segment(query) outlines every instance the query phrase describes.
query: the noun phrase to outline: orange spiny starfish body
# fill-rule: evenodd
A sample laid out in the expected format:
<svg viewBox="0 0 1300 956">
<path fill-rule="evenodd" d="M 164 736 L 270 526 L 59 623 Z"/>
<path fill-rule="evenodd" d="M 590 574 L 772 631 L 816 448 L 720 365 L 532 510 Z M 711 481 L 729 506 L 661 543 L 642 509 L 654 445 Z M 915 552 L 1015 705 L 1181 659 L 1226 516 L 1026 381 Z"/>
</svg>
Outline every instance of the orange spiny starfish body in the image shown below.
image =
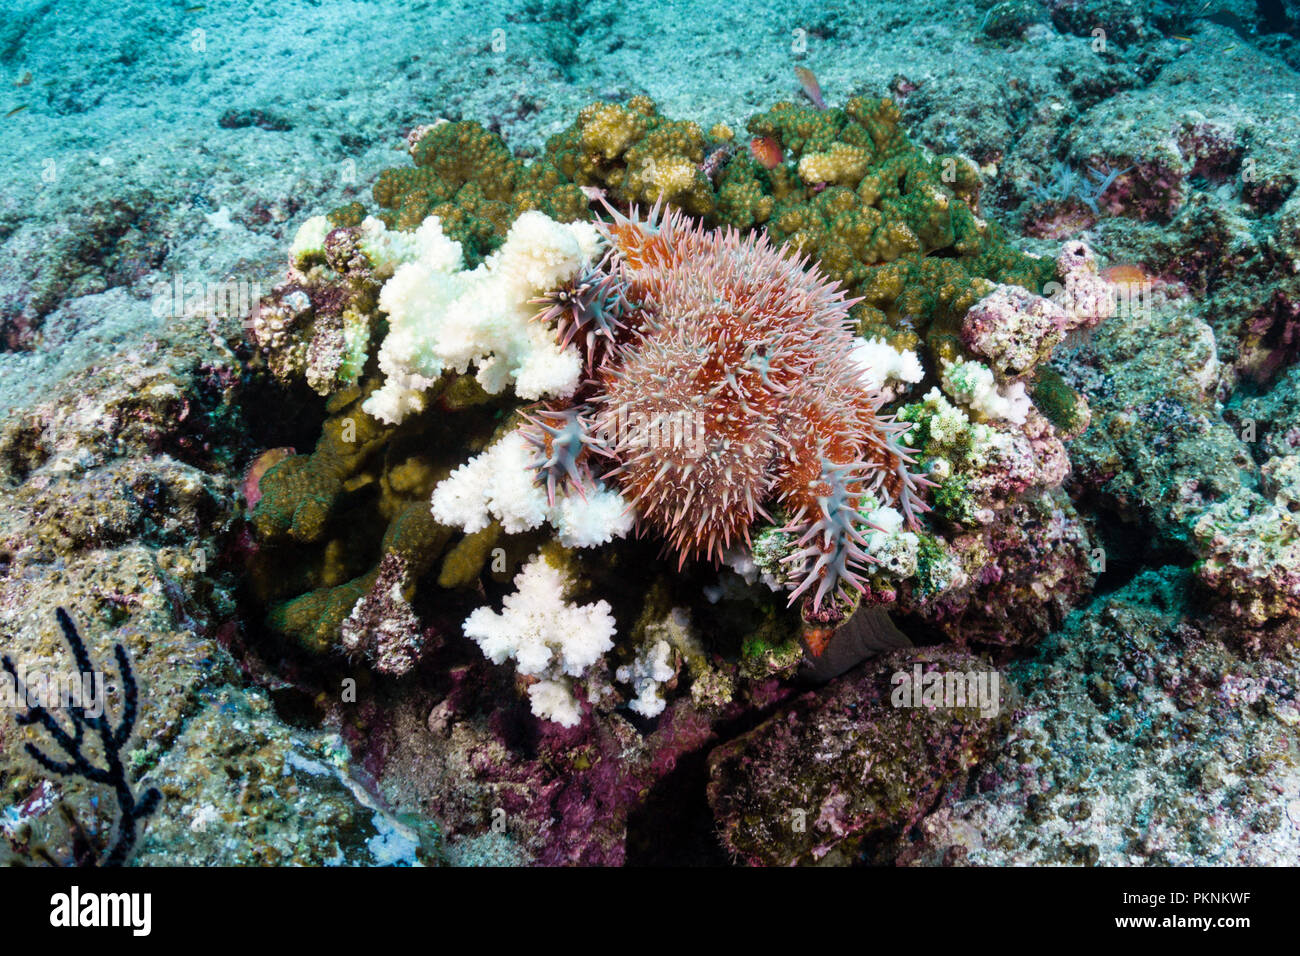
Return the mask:
<svg viewBox="0 0 1300 956">
<path fill-rule="evenodd" d="M 709 231 L 674 211 L 660 217 L 657 209 L 644 221 L 617 215 L 603 227 L 614 252 L 609 263 L 626 285 L 628 299 L 640 305 L 628 322 L 632 332 L 596 371 L 598 390 L 591 400 L 599 430 L 619 464 L 609 475 L 634 502 L 642 524 L 663 536 L 684 562 L 689 556 L 720 560 L 728 549 L 748 541 L 750 525 L 772 505 L 780 505 L 798 542 L 793 574 L 800 583 L 793 595 L 808 591 L 816 608 L 838 590 L 862 587 L 857 576 L 867 562 L 858 506 L 867 492 L 899 508 L 911 523 L 922 509 L 907 453 L 896 440 L 901 427 L 879 412 L 884 399 L 861 383 L 861 370 L 850 360 L 853 340 L 844 292 L 805 259 L 772 246 L 764 234 L 743 237 L 734 230 Z"/>
</svg>

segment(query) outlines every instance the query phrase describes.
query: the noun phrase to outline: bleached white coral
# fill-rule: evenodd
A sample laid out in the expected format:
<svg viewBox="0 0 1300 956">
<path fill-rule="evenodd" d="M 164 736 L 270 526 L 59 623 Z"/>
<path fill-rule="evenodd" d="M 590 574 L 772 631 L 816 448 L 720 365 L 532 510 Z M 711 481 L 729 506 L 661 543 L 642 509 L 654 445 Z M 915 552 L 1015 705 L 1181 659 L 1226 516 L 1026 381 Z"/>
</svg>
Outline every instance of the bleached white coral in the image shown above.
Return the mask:
<svg viewBox="0 0 1300 956">
<path fill-rule="evenodd" d="M 556 527 L 561 543 L 569 547 L 592 547 L 607 543 L 614 538 L 625 536 L 632 528 L 635 522 L 633 511 L 629 503 L 620 493 L 598 482 L 592 487 L 585 490 L 585 496 L 570 493 L 557 497 L 555 505 L 548 513 L 549 520 Z"/>
<path fill-rule="evenodd" d="M 385 223 L 374 217 L 366 217 L 359 228 L 358 245 L 370 262 L 377 277 L 390 277 L 399 265 L 422 260 L 437 271 L 448 272 L 461 268 L 462 252 L 459 244 L 442 235 L 440 225 L 435 227 L 428 219 L 414 232 L 387 229 Z M 436 217 L 429 217 L 436 223 Z"/>
<path fill-rule="evenodd" d="M 291 264 L 297 265 L 303 256 L 323 253 L 325 239 L 332 228 L 326 216 L 321 215 L 311 217 L 301 224 L 295 235 L 290 247 L 289 255 Z"/>
<path fill-rule="evenodd" d="M 463 632 L 478 644 L 485 655 L 497 665 L 513 659 L 518 673 L 540 679 L 528 689 L 533 713 L 571 728 L 580 720 L 580 709 L 569 680 L 580 676 L 612 648 L 615 625 L 609 604 L 604 600 L 578 607 L 564 600 L 573 582 L 568 574 L 548 562 L 540 554 L 533 557 L 515 578 L 516 592 L 505 598 L 502 612 L 480 606 L 464 621 Z"/>
<path fill-rule="evenodd" d="M 887 390 L 894 398 L 904 389 L 899 386 L 914 384 L 921 381 L 925 373 L 917 354 L 910 350 L 897 350 L 880 338 L 865 339 L 857 338 L 850 358 L 862 369 L 860 379 L 870 390 L 877 391 Z"/>
<path fill-rule="evenodd" d="M 671 662 L 672 649 L 667 640 L 660 639 L 652 644 L 641 647 L 632 662 L 617 669 L 615 676 L 619 682 L 631 685 L 637 695 L 628 705 L 631 709 L 645 717 L 655 717 L 666 708 L 666 701 L 661 691 L 663 684 L 673 678 L 676 672 Z"/>
<path fill-rule="evenodd" d="M 904 516 L 896 509 L 886 506 L 872 508 L 866 515 L 870 529 L 865 535 L 867 552 L 879 563 L 875 566 L 897 578 L 908 578 L 916 573 L 920 540 L 916 534 L 904 529 Z"/>
<path fill-rule="evenodd" d="M 432 512 L 439 522 L 473 533 L 486 527 L 495 518 L 507 533 L 519 533 L 537 528 L 548 521 L 557 529 L 560 542 L 568 547 L 594 547 L 626 534 L 633 528 L 635 516 L 627 500 L 598 481 L 583 490 L 583 494 L 572 491 L 557 496 L 553 505 L 548 503 L 545 490 L 536 480 L 536 472 L 532 465 L 533 451 L 517 429 L 459 468 L 433 489 Z"/>
<path fill-rule="evenodd" d="M 432 498 L 432 512 L 440 523 L 461 527 L 467 534 L 485 529 L 493 519 L 498 520 L 507 533 L 519 533 L 539 527 L 547 519 L 548 509 L 545 491 L 534 483 L 534 473 L 530 467 L 531 451 L 519 431 L 512 431 L 485 451 L 459 467 L 445 480 L 435 487 Z"/>
<path fill-rule="evenodd" d="M 566 727 L 576 726 L 581 720 L 581 710 L 578 702 L 567 682 L 556 680 L 542 680 L 528 687 L 527 691 L 530 701 L 530 709 L 535 716 L 558 723 Z"/>
<path fill-rule="evenodd" d="M 383 388 L 374 392 L 363 405 L 368 413 L 385 422 L 400 422 L 409 413 L 422 411 L 424 407 L 424 392 L 437 381 L 409 372 L 396 370 L 388 376 Z"/>
<path fill-rule="evenodd" d="M 574 277 L 600 254 L 600 237 L 590 223 L 559 224 L 536 210 L 523 213 L 512 225 L 501 248 L 476 269 L 464 271 L 460 245 L 446 237 L 436 216 L 427 218 L 408 245 L 392 246 L 406 242 L 378 232 L 368 238 L 377 255 L 391 255 L 403 259 L 380 291 L 379 306 L 388 315 L 389 331 L 379 350 L 379 365 L 386 377 L 385 384 L 368 398 L 363 408 L 372 415 L 390 423 L 399 422 L 407 412 L 423 406 L 422 392 L 447 369 L 463 373 L 475 366 L 477 381 L 491 395 L 511 386 L 524 399 L 563 398 L 577 390 L 583 362 L 575 346 L 560 347 L 552 325 L 534 319 L 539 309 L 530 300 Z"/>
<path fill-rule="evenodd" d="M 999 389 L 991 369 L 979 362 L 967 361 L 950 362 L 944 361 L 941 376 L 941 382 L 945 391 L 956 401 L 971 408 L 986 418 L 1003 420 L 1016 424 L 1025 424 L 1031 402 L 1023 382 L 1013 382 L 1003 390 Z"/>
</svg>

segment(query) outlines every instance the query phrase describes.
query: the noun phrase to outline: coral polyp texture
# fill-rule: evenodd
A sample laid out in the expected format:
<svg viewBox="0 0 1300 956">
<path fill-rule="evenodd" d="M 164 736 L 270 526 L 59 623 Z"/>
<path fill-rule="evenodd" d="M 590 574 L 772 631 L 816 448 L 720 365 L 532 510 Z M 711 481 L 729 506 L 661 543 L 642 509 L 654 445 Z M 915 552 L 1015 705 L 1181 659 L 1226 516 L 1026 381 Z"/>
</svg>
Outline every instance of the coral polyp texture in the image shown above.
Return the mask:
<svg viewBox="0 0 1300 956">
<path fill-rule="evenodd" d="M 564 600 L 573 583 L 563 569 L 555 567 L 541 554 L 534 556 L 514 580 L 518 591 L 505 597 L 502 613 L 479 607 L 465 622 L 464 631 L 495 664 L 513 658 L 518 673 L 529 678 L 528 693 L 533 713 L 568 727 L 577 725 L 582 711 L 570 685 L 571 678 L 578 678 L 612 648 L 615 625 L 608 602 L 602 601 L 578 607 Z"/>
</svg>

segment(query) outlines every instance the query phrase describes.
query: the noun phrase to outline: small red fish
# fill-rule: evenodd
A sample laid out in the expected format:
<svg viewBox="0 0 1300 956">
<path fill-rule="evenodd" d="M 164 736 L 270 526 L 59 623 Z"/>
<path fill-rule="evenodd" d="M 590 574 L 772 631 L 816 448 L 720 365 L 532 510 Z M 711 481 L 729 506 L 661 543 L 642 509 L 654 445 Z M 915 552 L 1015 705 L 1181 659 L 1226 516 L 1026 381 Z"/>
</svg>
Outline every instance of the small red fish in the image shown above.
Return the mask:
<svg viewBox="0 0 1300 956">
<path fill-rule="evenodd" d="M 804 93 L 818 109 L 826 109 L 818 81 L 813 72 L 806 67 L 796 66 L 794 69 L 795 75 L 801 86 Z"/>
<path fill-rule="evenodd" d="M 783 161 L 783 150 L 779 143 L 771 137 L 755 137 L 750 144 L 750 154 L 758 164 L 769 170 L 773 169 Z"/>
</svg>

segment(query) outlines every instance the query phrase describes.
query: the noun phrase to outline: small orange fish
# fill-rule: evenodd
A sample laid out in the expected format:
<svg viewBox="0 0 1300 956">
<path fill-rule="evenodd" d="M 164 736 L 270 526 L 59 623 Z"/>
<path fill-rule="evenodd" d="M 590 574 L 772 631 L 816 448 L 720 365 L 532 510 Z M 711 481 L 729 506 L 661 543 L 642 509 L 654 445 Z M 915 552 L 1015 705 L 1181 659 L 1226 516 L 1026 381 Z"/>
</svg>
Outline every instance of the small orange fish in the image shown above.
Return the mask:
<svg viewBox="0 0 1300 956">
<path fill-rule="evenodd" d="M 755 137 L 750 144 L 750 153 L 754 160 L 766 169 L 772 170 L 783 161 L 783 150 L 779 143 L 771 137 Z"/>
<path fill-rule="evenodd" d="M 819 658 L 826 650 L 835 632 L 835 628 L 828 626 L 807 626 L 802 633 L 809 652 L 813 658 Z"/>
<path fill-rule="evenodd" d="M 810 69 L 800 66 L 794 66 L 794 72 L 805 94 L 818 109 L 826 109 L 818 81 Z"/>
<path fill-rule="evenodd" d="M 1101 270 L 1100 274 L 1103 279 L 1115 285 L 1128 286 L 1142 285 L 1151 281 L 1151 277 L 1141 265 L 1133 263 L 1123 263 L 1110 266 Z"/>
</svg>

